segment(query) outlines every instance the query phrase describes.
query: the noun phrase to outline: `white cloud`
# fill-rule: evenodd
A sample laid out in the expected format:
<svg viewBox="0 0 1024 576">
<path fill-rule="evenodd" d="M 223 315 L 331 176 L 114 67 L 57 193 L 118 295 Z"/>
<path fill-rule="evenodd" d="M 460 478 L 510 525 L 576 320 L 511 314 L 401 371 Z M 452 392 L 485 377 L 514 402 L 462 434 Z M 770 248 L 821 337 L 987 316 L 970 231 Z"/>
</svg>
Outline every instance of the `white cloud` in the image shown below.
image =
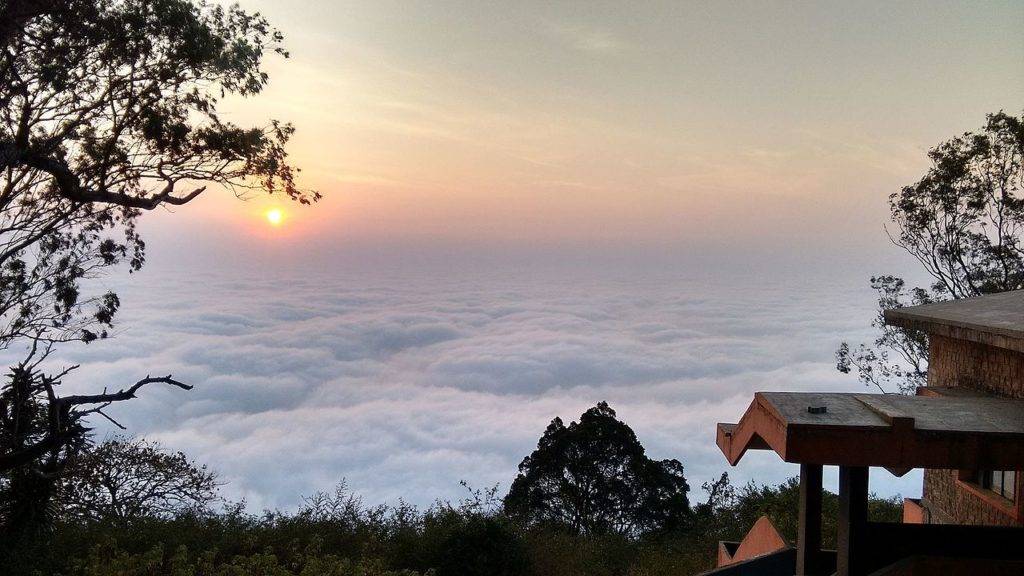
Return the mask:
<svg viewBox="0 0 1024 576">
<path fill-rule="evenodd" d="M 301 494 L 327 488 L 343 476 L 372 502 L 403 498 L 424 505 L 438 497 L 457 497 L 463 478 L 475 486 L 508 485 L 521 458 L 530 452 L 551 417 L 573 419 L 596 402 L 607 399 L 639 436 L 653 457 L 681 459 L 694 490 L 728 467 L 714 444 L 714 422 L 737 419 L 756 390 L 861 389 L 855 381 L 835 373 L 831 354 L 841 338 L 865 337 L 871 294 L 829 286 L 740 282 L 569 280 L 508 275 L 476 276 L 408 273 L 392 278 L 350 274 L 267 277 L 210 275 L 186 280 L 142 274 L 121 291 L 126 310 L 116 339 L 64 349 L 52 364 L 80 363 L 83 367 L 67 380 L 67 391 L 121 385 L 144 375 L 169 372 L 197 386 L 191 393 L 153 387 L 112 413 L 130 429 L 183 450 L 223 473 L 229 497 L 246 497 L 253 507 L 294 507 Z M 740 480 L 778 481 L 796 472 L 773 455 L 754 455 L 729 472 Z M 885 493 L 914 484 L 888 483 L 875 487 Z"/>
</svg>

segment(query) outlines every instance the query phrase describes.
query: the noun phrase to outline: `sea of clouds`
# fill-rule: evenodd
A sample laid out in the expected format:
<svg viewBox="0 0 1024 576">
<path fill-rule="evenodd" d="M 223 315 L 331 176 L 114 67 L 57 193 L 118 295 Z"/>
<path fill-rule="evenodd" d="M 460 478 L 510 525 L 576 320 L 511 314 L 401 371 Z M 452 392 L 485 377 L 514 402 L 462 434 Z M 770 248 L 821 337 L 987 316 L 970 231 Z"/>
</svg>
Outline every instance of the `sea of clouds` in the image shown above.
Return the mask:
<svg viewBox="0 0 1024 576">
<path fill-rule="evenodd" d="M 251 508 L 294 508 L 305 494 L 330 488 L 343 478 L 370 502 L 395 502 L 399 497 L 419 505 L 463 495 L 460 479 L 475 487 L 508 487 L 522 458 L 531 452 L 548 422 L 557 415 L 568 421 L 603 399 L 634 429 L 652 457 L 682 460 L 696 500 L 702 499 L 700 485 L 728 469 L 735 481 L 778 482 L 799 471 L 770 452 L 751 453 L 731 470 L 714 444 L 715 422 L 737 420 L 757 390 L 866 390 L 854 378 L 837 373 L 832 355 L 841 339 L 860 341 L 871 337 L 872 295 L 863 284 L 843 279 L 814 281 L 765 277 L 703 278 L 699 273 L 678 275 L 561 276 L 557 274 L 405 272 L 381 273 L 248 271 L 244 273 L 140 274 L 117 284 L 125 307 L 113 338 L 88 345 L 65 346 L 52 358 L 49 366 L 82 365 L 64 383 L 65 393 L 120 387 L 148 374 L 168 374 L 196 386 L 191 392 L 151 385 L 137 399 L 109 410 L 129 431 L 180 449 L 219 472 L 227 498 L 245 498 Z M 899 480 L 881 471 L 872 477 L 872 488 L 882 494 L 917 494 L 920 480 L 913 474 Z M 96 419 L 99 438 L 114 428 Z"/>
</svg>

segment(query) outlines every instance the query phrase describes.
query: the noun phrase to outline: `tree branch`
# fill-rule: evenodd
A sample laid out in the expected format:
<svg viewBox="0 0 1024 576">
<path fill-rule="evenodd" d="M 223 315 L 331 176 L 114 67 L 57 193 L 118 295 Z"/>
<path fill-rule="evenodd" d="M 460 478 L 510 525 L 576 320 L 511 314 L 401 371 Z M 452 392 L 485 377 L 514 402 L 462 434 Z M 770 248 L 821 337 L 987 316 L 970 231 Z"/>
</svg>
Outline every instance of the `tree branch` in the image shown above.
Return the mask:
<svg viewBox="0 0 1024 576">
<path fill-rule="evenodd" d="M 106 393 L 90 395 L 75 395 L 59 398 L 58 397 L 57 402 L 70 406 L 114 402 L 122 401 L 134 398 L 137 391 L 145 385 L 153 383 L 162 383 L 178 387 L 185 390 L 192 390 L 193 386 L 182 383 L 173 379 L 171 375 L 164 377 L 147 377 L 138 381 L 132 386 L 126 390 L 122 390 L 115 393 Z"/>
<path fill-rule="evenodd" d="M 21 153 L 20 158 L 11 158 L 10 144 L 2 146 L 3 151 L 2 156 L 5 163 L 13 162 L 49 173 L 53 177 L 60 195 L 72 201 L 83 203 L 101 202 L 135 209 L 152 210 L 163 204 L 183 205 L 191 201 L 205 191 L 205 186 L 196 189 L 182 197 L 173 196 L 173 182 L 168 184 L 160 193 L 149 197 L 135 196 L 98 190 L 87 190 L 81 186 L 78 176 L 61 161 L 27 151 Z"/>
</svg>

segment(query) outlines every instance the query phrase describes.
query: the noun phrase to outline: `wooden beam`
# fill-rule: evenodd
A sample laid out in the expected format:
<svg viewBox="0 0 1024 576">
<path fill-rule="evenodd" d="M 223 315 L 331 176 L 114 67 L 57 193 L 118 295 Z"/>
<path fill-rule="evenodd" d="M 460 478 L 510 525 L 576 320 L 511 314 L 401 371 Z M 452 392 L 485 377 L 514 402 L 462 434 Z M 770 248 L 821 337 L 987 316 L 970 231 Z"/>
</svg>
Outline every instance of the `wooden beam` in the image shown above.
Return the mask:
<svg viewBox="0 0 1024 576">
<path fill-rule="evenodd" d="M 837 576 L 863 576 L 868 573 L 867 559 L 869 552 L 866 545 L 867 535 L 868 468 L 841 466 L 839 472 L 839 511 L 837 543 Z"/>
<path fill-rule="evenodd" d="M 821 548 L 822 538 L 822 466 L 814 464 L 800 464 L 799 520 L 796 575 L 801 576 L 819 575 L 823 573 Z"/>
</svg>

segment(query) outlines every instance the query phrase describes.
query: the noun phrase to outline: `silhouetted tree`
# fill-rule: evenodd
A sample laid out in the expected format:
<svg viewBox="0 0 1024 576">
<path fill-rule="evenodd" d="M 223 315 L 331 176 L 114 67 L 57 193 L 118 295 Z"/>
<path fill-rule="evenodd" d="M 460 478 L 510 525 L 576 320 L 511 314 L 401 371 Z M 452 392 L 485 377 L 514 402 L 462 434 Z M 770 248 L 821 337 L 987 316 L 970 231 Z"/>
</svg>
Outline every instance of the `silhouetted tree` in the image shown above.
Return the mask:
<svg viewBox="0 0 1024 576">
<path fill-rule="evenodd" d="M 74 459 L 65 472 L 60 489 L 60 512 L 68 517 L 84 520 L 108 520 L 121 521 L 144 517 L 168 518 L 183 512 L 202 513 L 216 500 L 218 485 L 216 475 L 205 466 L 190 460 L 184 453 L 165 451 L 158 442 L 122 437 L 115 437 L 87 450 Z"/>
<path fill-rule="evenodd" d="M 614 411 L 604 401 L 584 413 L 578 421 L 566 426 L 560 418 L 555 418 L 546 429 L 538 444 L 538 448 L 519 465 L 519 473 L 504 501 L 506 513 L 530 525 L 549 523 L 566 527 L 576 533 L 593 534 L 614 533 L 632 536 L 682 527 L 689 513 L 687 494 L 689 487 L 684 477 L 682 464 L 676 460 L 655 461 L 647 457 L 644 449 L 629 426 L 618 420 Z"/>
<path fill-rule="evenodd" d="M 147 377 L 124 389 L 96 394 L 58 396 L 57 391 L 63 377 L 78 366 L 73 366 L 56 375 L 46 375 L 37 369 L 45 355 L 36 358 L 34 349 L 26 361 L 12 368 L 7 380 L 0 388 L 0 474 L 25 465 L 47 475 L 58 474 L 65 463 L 85 445 L 90 428 L 84 422 L 88 416 L 96 414 L 106 418 L 119 427 L 124 428 L 103 411 L 112 404 L 134 398 L 137 391 L 148 384 L 161 383 L 188 390 L 193 387 L 174 380 L 170 375 L 162 377 Z"/>
<path fill-rule="evenodd" d="M 166 377 L 144 379 L 127 389 L 111 393 L 58 396 L 56 391 L 61 379 L 71 368 L 52 377 L 36 370 L 39 360 L 30 355 L 30 359 L 12 368 L 7 380 L 0 389 L 0 533 L 6 546 L 19 545 L 40 535 L 50 527 L 57 514 L 56 496 L 60 479 L 66 467 L 88 444 L 89 427 L 85 420 L 93 414 L 110 418 L 102 411 L 111 404 L 132 398 L 138 389 L 150 383 L 163 383 L 187 389 L 192 387 Z"/>
<path fill-rule="evenodd" d="M 118 392 L 60 397 L 55 390 L 60 378 L 42 375 L 37 367 L 55 343 L 104 338 L 121 302 L 113 292 L 85 294 L 81 283 L 123 264 L 134 272 L 145 263 L 144 243 L 136 231 L 137 218 L 145 211 L 190 203 L 212 185 L 243 197 L 258 190 L 283 194 L 303 204 L 317 200 L 318 193 L 299 189 L 284 148 L 294 129 L 272 120 L 262 127 L 243 127 L 224 120 L 217 110 L 224 97 L 257 95 L 269 80 L 261 65 L 267 53 L 285 55 L 281 36 L 262 16 L 197 0 L 7 0 L 0 4 L 0 351 L 19 341 L 30 345 L 28 357 L 3 386 L 4 406 L 0 469 L 48 486 L 69 454 L 84 445 L 88 415 L 102 415 L 109 403 L 131 399 L 143 385 L 159 382 L 190 388 L 170 378 L 146 378 Z M 43 495 L 52 489 L 21 491 Z"/>
<path fill-rule="evenodd" d="M 23 363 L 12 368 L 8 381 L 0 391 L 0 532 L 6 542 L 33 536 L 50 525 L 56 516 L 54 497 L 57 485 L 57 476 L 70 458 L 81 450 L 86 441 L 85 430 L 75 418 L 61 419 L 57 413 L 51 414 L 51 405 L 48 401 L 48 393 L 59 381 L 59 377 L 52 377 L 37 373 L 32 365 Z M 53 404 L 54 413 L 60 410 Z"/>
<path fill-rule="evenodd" d="M 0 348 L 21 337 L 52 341 L 95 339 L 111 322 L 119 303 L 114 293 L 83 297 L 79 282 L 123 261 L 134 271 L 144 264 L 144 245 L 134 229 L 139 212 L 189 203 L 213 183 L 243 195 L 252 190 L 280 191 L 303 203 L 319 197 L 298 189 L 284 147 L 293 131 L 289 125 L 272 122 L 262 128 L 244 128 L 221 119 L 216 108 L 226 94 L 247 96 L 259 93 L 269 78 L 259 67 L 267 51 L 284 54 L 280 35 L 260 15 L 189 0 L 75 0 L 60 2 L 8 1 L 0 12 L 3 51 L 0 55 L 0 170 L 4 174 L 0 191 Z"/>
<path fill-rule="evenodd" d="M 933 280 L 929 287 L 908 288 L 901 277 L 887 275 L 871 278 L 871 285 L 879 294 L 879 313 L 872 325 L 880 331 L 873 345 L 862 344 L 854 349 L 844 342 L 837 351 L 837 368 L 843 372 L 856 371 L 861 381 L 885 391 L 894 387 L 908 394 L 926 382 L 928 350 L 927 336 L 918 330 L 909 330 L 885 325 L 881 310 L 1024 288 L 1024 247 L 1021 243 L 1024 230 L 1024 119 L 1000 112 L 988 116 L 986 126 L 979 132 L 970 132 L 943 143 L 928 153 L 933 165 L 921 180 L 890 196 L 891 219 L 897 230 L 889 234 L 894 244 L 913 256 Z"/>
</svg>

